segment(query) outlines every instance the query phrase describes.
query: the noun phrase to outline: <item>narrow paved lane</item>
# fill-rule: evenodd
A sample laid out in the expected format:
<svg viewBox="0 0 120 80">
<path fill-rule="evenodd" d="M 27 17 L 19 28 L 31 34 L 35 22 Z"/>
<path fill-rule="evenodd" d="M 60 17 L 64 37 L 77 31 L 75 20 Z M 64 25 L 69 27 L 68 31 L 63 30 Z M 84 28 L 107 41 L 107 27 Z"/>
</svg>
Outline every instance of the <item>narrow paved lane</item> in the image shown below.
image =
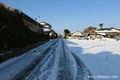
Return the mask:
<svg viewBox="0 0 120 80">
<path fill-rule="evenodd" d="M 33 63 L 33 64 L 30 65 L 30 67 L 23 71 L 21 75 L 16 75 L 19 77 L 14 79 L 16 80 L 85 80 L 87 77 L 86 73 L 90 73 L 88 74 L 91 75 L 90 72 L 86 72 L 85 74 L 85 67 L 82 62 L 75 54 L 70 51 L 69 50 L 62 39 L 58 39 L 57 41 L 52 44 L 45 50 L 39 55 Z M 75 69 L 70 67 L 73 65 L 73 61 L 69 60 L 70 58 L 70 54 L 72 55 L 76 63 L 77 72 L 74 71 L 74 70 Z M 75 73 L 78 75 L 74 76 L 74 74 Z M 87 79 L 90 80 L 94 80 L 92 79 Z M 70 69 L 74 69 L 72 70 Z"/>
<path fill-rule="evenodd" d="M 59 54 L 60 52 L 59 57 L 59 61 L 58 70 L 59 68 L 58 73 L 57 80 L 73 80 L 72 76 L 71 75 L 68 61 L 68 57 L 66 56 L 67 54 L 65 51 L 65 47 L 63 41 L 61 39 L 61 45 L 60 43 L 61 48 L 60 46 L 60 50 Z"/>
<path fill-rule="evenodd" d="M 58 39 L 56 40 L 52 40 L 49 44 L 47 43 L 41 47 L 35 50 L 33 50 L 26 54 L 22 57 L 18 58 L 17 61 L 14 61 L 12 63 L 9 63 L 6 65 L 11 67 L 9 68 L 14 68 L 14 66 L 17 70 L 19 66 L 17 66 L 14 65 L 18 64 L 18 62 L 23 64 L 23 60 L 21 63 L 21 59 L 25 59 L 26 58 L 30 60 L 31 62 L 27 61 L 30 62 L 26 64 L 26 67 L 22 68 L 20 71 L 6 79 L 7 80 L 94 80 L 92 79 L 88 79 L 88 75 L 92 76 L 90 72 L 84 64 L 79 57 L 69 50 L 68 48 L 62 39 Z M 7 70 L 6 67 L 3 67 L 1 74 L 6 70 Z M 9 75 L 13 74 L 15 72 L 11 72 Z M 12 64 L 11 66 L 8 64 Z M 7 72 L 6 75 L 7 76 L 8 76 Z M 17 63 L 15 64 L 14 62 L 15 62 Z M 5 76 L 4 74 L 3 76 Z M 3 79 L 5 79 L 4 77 Z"/>
</svg>

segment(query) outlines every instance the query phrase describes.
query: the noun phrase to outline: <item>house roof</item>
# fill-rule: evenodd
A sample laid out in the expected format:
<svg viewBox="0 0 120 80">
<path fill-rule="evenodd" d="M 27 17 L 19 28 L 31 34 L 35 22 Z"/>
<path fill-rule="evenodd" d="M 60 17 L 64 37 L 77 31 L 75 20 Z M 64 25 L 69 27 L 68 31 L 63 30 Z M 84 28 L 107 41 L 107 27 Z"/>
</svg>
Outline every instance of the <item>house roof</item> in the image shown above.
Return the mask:
<svg viewBox="0 0 120 80">
<path fill-rule="evenodd" d="M 70 34 L 77 35 L 82 35 L 82 32 L 78 31 L 75 31 Z"/>
<path fill-rule="evenodd" d="M 114 28 L 115 27 L 111 27 L 109 28 L 104 28 L 101 30 L 110 30 L 115 29 L 120 31 L 120 29 Z M 98 29 L 99 32 L 101 29 Z"/>
<path fill-rule="evenodd" d="M 45 28 L 49 28 L 49 29 L 53 27 L 48 23 L 44 22 L 39 23 L 45 27 Z"/>
<path fill-rule="evenodd" d="M 96 29 L 98 28 L 94 27 L 90 26 L 90 27 L 84 29 L 86 30 L 90 29 L 88 30 Z"/>
</svg>

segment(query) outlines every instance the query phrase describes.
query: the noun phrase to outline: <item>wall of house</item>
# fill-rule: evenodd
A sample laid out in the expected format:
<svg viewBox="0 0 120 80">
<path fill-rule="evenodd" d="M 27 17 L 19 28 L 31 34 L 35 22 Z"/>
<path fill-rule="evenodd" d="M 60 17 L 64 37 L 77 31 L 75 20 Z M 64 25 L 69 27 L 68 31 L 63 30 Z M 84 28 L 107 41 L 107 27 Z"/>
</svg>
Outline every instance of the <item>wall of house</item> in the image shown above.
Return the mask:
<svg viewBox="0 0 120 80">
<path fill-rule="evenodd" d="M 73 39 L 78 39 L 78 36 L 82 36 L 83 34 L 80 32 L 74 32 L 71 37 Z"/>
<path fill-rule="evenodd" d="M 66 36 L 67 39 L 71 39 L 71 33 Z"/>
<path fill-rule="evenodd" d="M 33 27 L 34 26 L 35 26 L 33 23 L 24 18 L 23 17 L 23 21 L 25 25 Z"/>
<path fill-rule="evenodd" d="M 36 22 L 34 23 L 24 18 L 23 17 L 23 21 L 25 25 L 29 26 L 30 30 L 37 32 L 40 31 L 38 32 L 43 32 L 42 28 L 41 30 L 39 25 L 38 27 L 38 31 L 37 28 L 37 23 Z"/>
<path fill-rule="evenodd" d="M 71 39 L 78 39 L 78 36 L 72 34 L 71 37 Z"/>
<path fill-rule="evenodd" d="M 73 32 L 75 33 L 71 33 L 67 35 L 67 39 L 78 39 L 78 34 L 80 36 L 84 35 L 80 32 Z"/>
</svg>

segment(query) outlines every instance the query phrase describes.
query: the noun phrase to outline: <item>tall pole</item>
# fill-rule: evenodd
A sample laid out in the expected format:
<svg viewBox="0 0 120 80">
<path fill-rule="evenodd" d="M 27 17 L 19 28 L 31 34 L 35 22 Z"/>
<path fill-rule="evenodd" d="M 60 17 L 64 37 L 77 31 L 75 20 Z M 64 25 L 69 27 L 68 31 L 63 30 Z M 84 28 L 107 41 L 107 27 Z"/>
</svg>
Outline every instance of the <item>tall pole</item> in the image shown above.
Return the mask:
<svg viewBox="0 0 120 80">
<path fill-rule="evenodd" d="M 37 18 L 35 18 L 34 27 L 35 30 L 36 28 L 36 22 Z"/>
<path fill-rule="evenodd" d="M 38 25 L 40 16 L 38 16 L 38 20 L 37 27 L 37 32 L 38 30 Z"/>
</svg>

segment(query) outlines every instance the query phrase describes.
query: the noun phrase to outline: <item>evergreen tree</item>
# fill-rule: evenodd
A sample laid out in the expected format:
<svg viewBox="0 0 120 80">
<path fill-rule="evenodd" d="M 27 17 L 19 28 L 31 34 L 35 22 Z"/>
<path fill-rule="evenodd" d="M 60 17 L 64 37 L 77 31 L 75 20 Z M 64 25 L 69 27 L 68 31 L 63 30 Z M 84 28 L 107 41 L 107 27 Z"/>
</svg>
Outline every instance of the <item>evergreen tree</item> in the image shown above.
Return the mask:
<svg viewBox="0 0 120 80">
<path fill-rule="evenodd" d="M 67 29 L 64 29 L 64 36 L 66 40 L 66 36 L 71 32 Z"/>
</svg>

